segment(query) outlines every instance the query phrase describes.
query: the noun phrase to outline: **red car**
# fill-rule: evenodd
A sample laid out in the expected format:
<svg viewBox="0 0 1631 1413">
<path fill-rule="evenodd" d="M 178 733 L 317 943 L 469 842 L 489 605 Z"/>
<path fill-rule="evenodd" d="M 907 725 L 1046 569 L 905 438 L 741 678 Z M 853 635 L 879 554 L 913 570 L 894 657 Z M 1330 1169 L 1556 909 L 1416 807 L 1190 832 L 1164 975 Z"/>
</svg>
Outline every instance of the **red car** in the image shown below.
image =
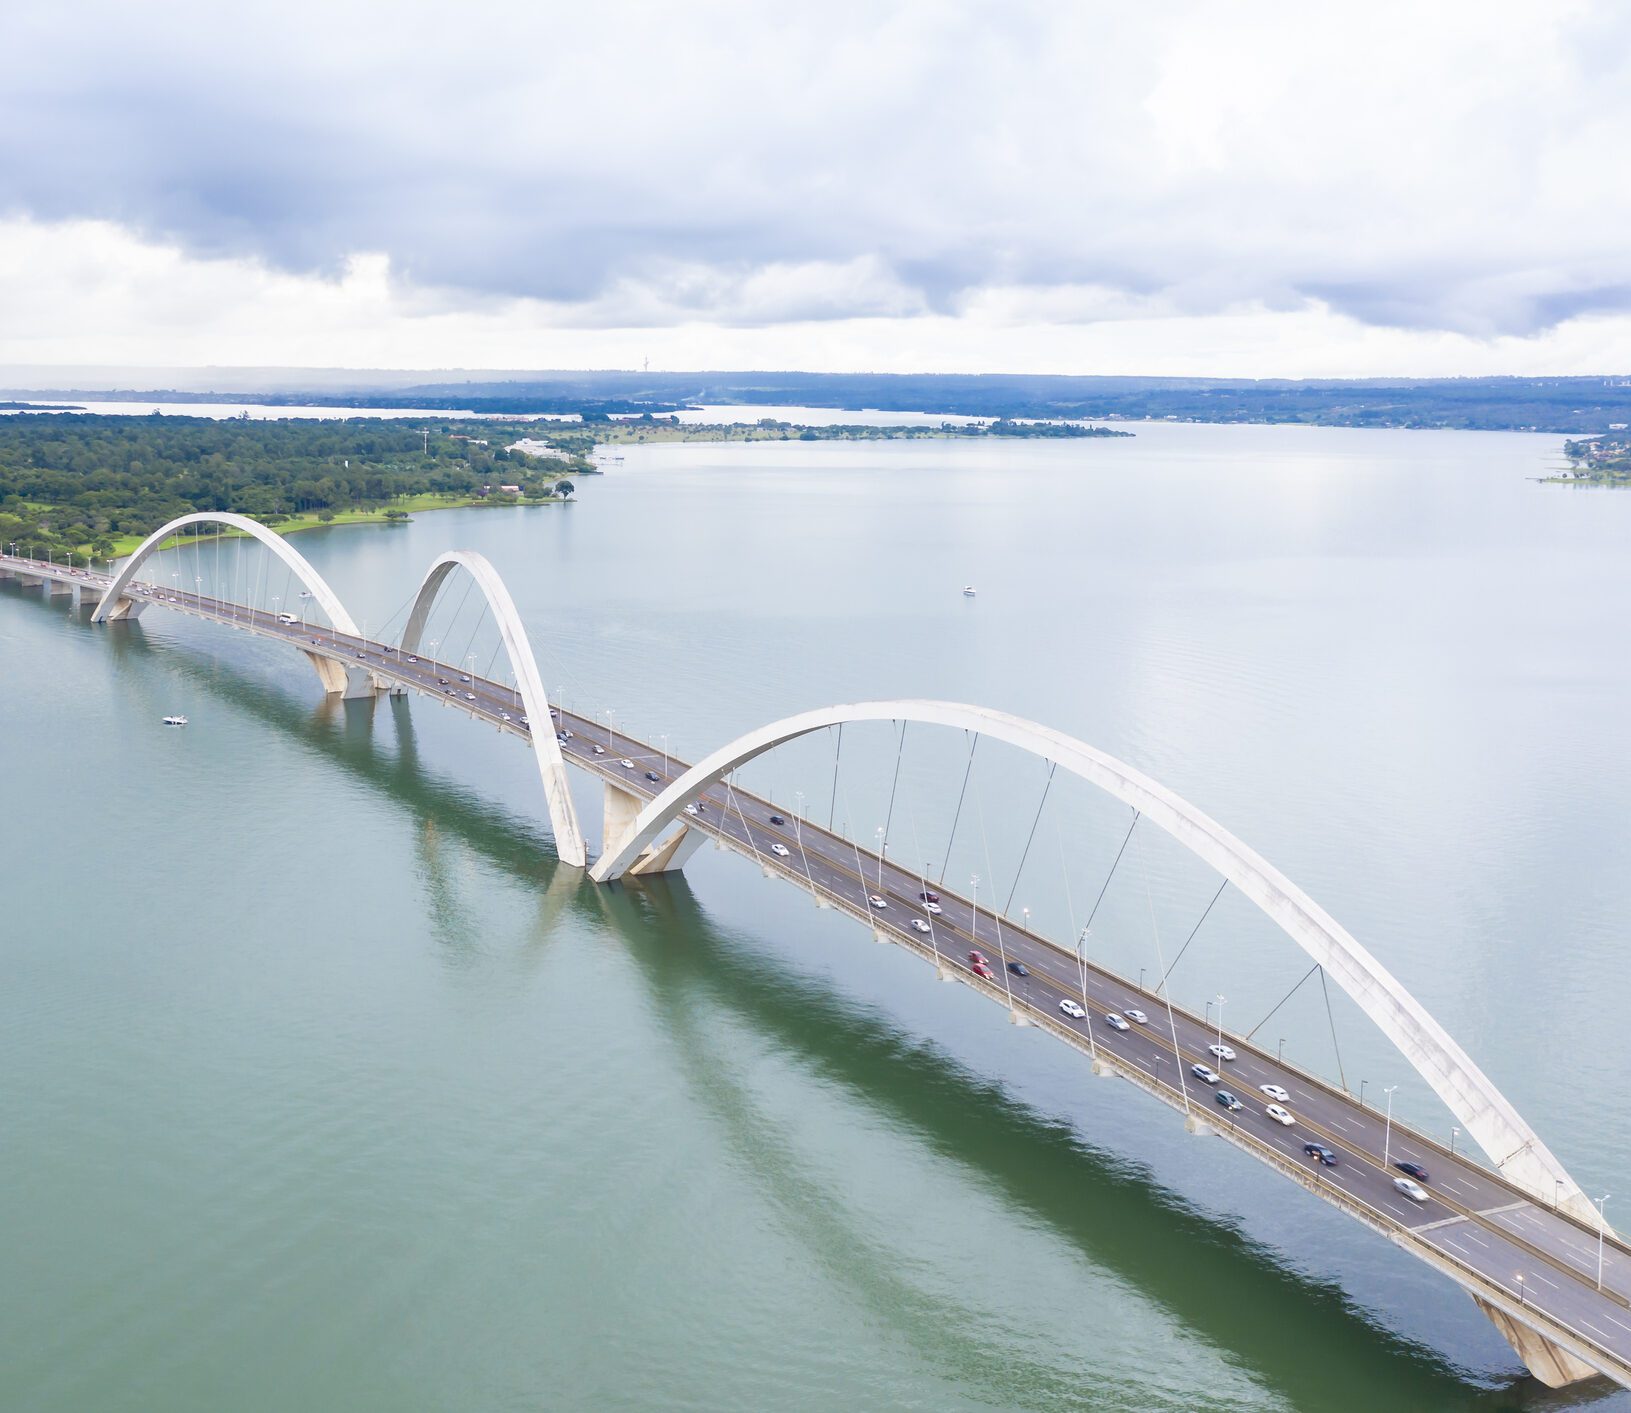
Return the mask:
<svg viewBox="0 0 1631 1413">
<path fill-rule="evenodd" d="M 974 974 L 987 979 L 994 979 L 994 973 L 990 966 L 983 961 L 975 962 L 972 968 Z"/>
<path fill-rule="evenodd" d="M 980 950 L 974 950 L 969 953 L 969 960 L 972 964 L 981 965 L 987 964 L 987 959 Z"/>
</svg>

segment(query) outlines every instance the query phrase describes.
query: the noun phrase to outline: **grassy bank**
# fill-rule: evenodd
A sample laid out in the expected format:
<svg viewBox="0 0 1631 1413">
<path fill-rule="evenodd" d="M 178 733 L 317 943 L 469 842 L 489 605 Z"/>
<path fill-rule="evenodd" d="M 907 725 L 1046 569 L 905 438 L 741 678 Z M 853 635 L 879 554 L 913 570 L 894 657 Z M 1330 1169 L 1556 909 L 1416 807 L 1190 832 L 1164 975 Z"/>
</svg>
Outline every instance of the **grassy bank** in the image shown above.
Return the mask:
<svg viewBox="0 0 1631 1413">
<path fill-rule="evenodd" d="M 553 498 L 526 501 L 494 500 L 457 494 L 425 493 L 400 498 L 389 506 L 367 509 L 360 508 L 330 512 L 327 521 L 316 511 L 297 513 L 266 527 L 279 535 L 289 535 L 303 531 L 343 525 L 408 523 L 405 518 L 389 519 L 386 511 L 403 512 L 409 517 L 416 513 L 450 509 L 524 505 L 560 505 L 568 502 Z M 114 536 L 111 558 L 120 558 L 133 553 L 144 537 L 136 535 Z M 242 537 L 242 531 L 220 529 L 199 539 Z M 172 537 L 159 548 L 167 548 L 194 539 L 189 535 Z M 89 546 L 79 546 L 79 552 L 89 558 Z"/>
</svg>

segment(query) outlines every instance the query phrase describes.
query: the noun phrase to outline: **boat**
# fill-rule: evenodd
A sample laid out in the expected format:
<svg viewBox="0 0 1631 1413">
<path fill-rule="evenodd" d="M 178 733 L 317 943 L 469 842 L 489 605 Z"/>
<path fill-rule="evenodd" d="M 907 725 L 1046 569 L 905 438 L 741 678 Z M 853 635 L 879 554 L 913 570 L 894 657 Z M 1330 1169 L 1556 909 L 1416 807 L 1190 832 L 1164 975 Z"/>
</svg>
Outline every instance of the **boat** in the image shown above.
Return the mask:
<svg viewBox="0 0 1631 1413">
<path fill-rule="evenodd" d="M 976 596 L 976 590 L 974 586 L 970 585 L 964 585 L 962 592 L 964 596 L 972 597 Z"/>
<path fill-rule="evenodd" d="M 188 718 L 184 715 L 167 715 L 161 719 L 164 725 L 171 727 L 186 727 L 189 723 Z"/>
</svg>

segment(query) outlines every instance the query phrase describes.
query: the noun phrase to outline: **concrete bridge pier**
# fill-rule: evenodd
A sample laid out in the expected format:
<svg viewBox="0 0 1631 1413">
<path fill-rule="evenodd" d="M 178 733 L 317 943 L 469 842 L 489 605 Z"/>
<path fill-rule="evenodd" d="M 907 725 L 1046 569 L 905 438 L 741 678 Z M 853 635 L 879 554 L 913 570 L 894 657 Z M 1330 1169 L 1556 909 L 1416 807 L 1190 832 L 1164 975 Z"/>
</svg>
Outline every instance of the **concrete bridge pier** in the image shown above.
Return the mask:
<svg viewBox="0 0 1631 1413">
<path fill-rule="evenodd" d="M 634 832 L 636 823 L 645 802 L 639 797 L 607 781 L 603 789 L 602 854 L 610 855 L 620 851 Z"/>
<path fill-rule="evenodd" d="M 331 696 L 339 696 L 346 700 L 373 699 L 376 688 L 374 676 L 364 670 L 352 668 L 328 656 L 303 649 L 304 654 L 312 665 L 326 693 Z"/>
<path fill-rule="evenodd" d="M 136 620 L 148 606 L 147 601 L 121 596 L 105 615 L 105 621 Z M 101 602 L 101 597 L 93 599 L 93 608 Z"/>
<path fill-rule="evenodd" d="M 606 780 L 603 791 L 602 852 L 611 853 L 621 849 L 633 832 L 647 800 Z M 629 873 L 641 876 L 680 870 L 706 837 L 698 831 L 682 827 L 667 840 L 653 841 L 628 868 Z"/>
<path fill-rule="evenodd" d="M 628 871 L 639 876 L 667 872 L 681 871 L 685 863 L 700 847 L 705 837 L 699 831 L 683 828 L 664 842 L 650 846 Z"/>
<path fill-rule="evenodd" d="M 1534 1377 L 1549 1387 L 1556 1388 L 1599 1376 L 1599 1371 L 1583 1362 L 1507 1312 L 1473 1294 L 1474 1302 L 1507 1341 Z"/>
<path fill-rule="evenodd" d="M 48 585 L 48 597 L 54 598 L 72 596 L 75 586 L 70 582 L 52 578 L 46 581 Z"/>
</svg>

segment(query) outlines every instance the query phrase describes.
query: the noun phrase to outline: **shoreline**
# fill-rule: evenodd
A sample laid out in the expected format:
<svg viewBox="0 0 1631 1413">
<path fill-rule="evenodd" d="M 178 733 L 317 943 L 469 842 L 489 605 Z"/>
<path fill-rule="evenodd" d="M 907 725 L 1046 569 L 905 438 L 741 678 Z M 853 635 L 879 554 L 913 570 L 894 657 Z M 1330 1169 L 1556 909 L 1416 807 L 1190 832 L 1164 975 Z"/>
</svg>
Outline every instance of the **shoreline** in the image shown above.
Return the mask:
<svg viewBox="0 0 1631 1413">
<path fill-rule="evenodd" d="M 393 525 L 410 523 L 416 515 L 446 510 L 476 508 L 533 508 L 570 503 L 570 498 L 551 497 L 532 501 L 494 501 L 482 498 L 442 496 L 437 495 L 434 503 L 393 506 L 388 509 L 402 509 L 405 513 L 401 519 L 388 519 L 385 510 L 371 511 L 356 510 L 336 512 L 331 520 L 323 521 L 314 513 L 303 512 L 282 522 L 264 527 L 284 537 L 311 530 L 341 528 L 362 525 Z M 155 548 L 161 550 L 196 541 L 246 537 L 243 532 L 231 529 L 220 529 L 206 534 L 173 536 Z M 119 537 L 108 560 L 127 558 L 141 544 L 145 536 L 130 535 Z"/>
</svg>

